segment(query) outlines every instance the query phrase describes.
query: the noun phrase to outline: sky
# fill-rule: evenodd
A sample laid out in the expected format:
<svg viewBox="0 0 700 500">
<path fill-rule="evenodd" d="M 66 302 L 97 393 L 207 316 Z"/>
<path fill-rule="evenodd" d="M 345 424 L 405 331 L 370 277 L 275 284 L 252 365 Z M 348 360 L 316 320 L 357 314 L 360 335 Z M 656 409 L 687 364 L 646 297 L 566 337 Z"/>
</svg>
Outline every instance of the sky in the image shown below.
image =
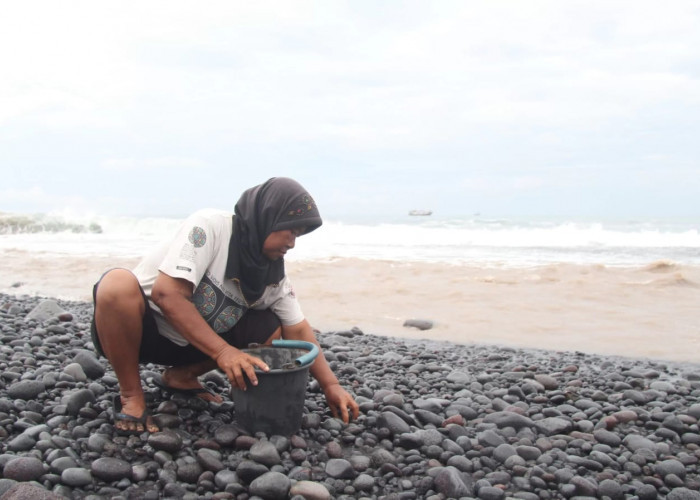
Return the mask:
<svg viewBox="0 0 700 500">
<path fill-rule="evenodd" d="M 700 2 L 680 1 L 448 1 L 330 1 L 37 1 L 7 2 L 0 21 L 0 212 L 183 216 L 202 207 L 232 209 L 243 190 L 275 176 L 295 177 L 312 193 L 324 215 L 401 215 L 412 209 L 432 209 L 434 214 L 567 215 L 592 216 L 700 216 Z"/>
</svg>

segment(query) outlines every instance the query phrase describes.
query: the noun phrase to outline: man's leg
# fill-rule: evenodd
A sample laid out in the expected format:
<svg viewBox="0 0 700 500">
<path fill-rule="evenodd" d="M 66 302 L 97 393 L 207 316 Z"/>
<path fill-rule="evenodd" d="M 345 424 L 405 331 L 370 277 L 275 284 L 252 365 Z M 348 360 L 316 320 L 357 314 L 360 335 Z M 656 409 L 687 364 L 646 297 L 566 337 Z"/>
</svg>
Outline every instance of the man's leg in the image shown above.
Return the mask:
<svg viewBox="0 0 700 500">
<path fill-rule="evenodd" d="M 145 302 L 137 279 L 130 271 L 123 269 L 115 269 L 105 274 L 98 285 L 95 298 L 95 325 L 102 350 L 113 368 L 119 382 L 123 413 L 139 418 L 146 409 L 146 405 L 139 372 L 139 352 L 142 336 L 142 323 L 145 311 Z M 115 422 L 119 430 L 141 430 L 139 422 Z M 151 432 L 159 430 L 149 422 L 147 430 Z"/>
</svg>

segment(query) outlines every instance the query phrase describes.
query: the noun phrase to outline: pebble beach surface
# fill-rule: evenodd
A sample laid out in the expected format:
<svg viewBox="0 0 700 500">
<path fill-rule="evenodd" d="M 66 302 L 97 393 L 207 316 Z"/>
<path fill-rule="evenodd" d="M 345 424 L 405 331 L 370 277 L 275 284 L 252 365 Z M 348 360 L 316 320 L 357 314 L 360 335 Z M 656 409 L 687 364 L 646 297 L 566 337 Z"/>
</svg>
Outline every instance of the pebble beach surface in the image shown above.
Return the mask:
<svg viewBox="0 0 700 500">
<path fill-rule="evenodd" d="M 118 437 L 112 426 L 112 398 L 118 394 L 117 379 L 106 360 L 95 357 L 89 334 L 92 304 L 0 294 L 0 499 L 43 498 L 132 499 L 183 498 L 187 499 L 468 498 L 490 500 L 567 498 L 700 500 L 698 464 L 700 457 L 700 365 L 554 351 L 410 340 L 366 334 L 357 329 L 319 333 L 318 338 L 340 382 L 355 395 L 361 407 L 361 417 L 347 426 L 331 416 L 316 382 L 310 379 L 301 429 L 294 436 L 249 435 L 238 426 L 227 383 L 216 370 L 202 380 L 225 397 L 221 405 L 161 392 L 152 382 L 163 367 L 143 364 L 141 375 L 151 409 L 162 432 Z"/>
</svg>

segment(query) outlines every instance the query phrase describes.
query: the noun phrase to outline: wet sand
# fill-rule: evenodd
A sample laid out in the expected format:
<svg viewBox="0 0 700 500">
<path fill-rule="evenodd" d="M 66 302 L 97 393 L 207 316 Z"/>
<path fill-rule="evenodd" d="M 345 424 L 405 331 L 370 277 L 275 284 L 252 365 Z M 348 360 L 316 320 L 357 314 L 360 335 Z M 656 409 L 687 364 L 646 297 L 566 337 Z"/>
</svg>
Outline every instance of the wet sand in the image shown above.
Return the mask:
<svg viewBox="0 0 700 500">
<path fill-rule="evenodd" d="M 416 339 L 448 340 L 453 342 L 529 347 L 694 362 L 700 361 L 700 268 L 654 263 L 642 268 L 612 268 L 601 266 L 559 264 L 527 269 L 492 268 L 352 259 L 339 259 L 327 261 L 288 261 L 286 265 L 305 314 L 314 327 L 322 331 L 346 330 L 356 326 L 367 333 Z M 133 267 L 138 259 L 103 257 L 74 257 L 6 250 L 0 256 L 0 292 L 35 295 L 90 301 L 92 283 L 110 267 Z M 436 323 L 432 329 L 424 331 L 402 326 L 407 319 L 426 319 Z"/>
</svg>

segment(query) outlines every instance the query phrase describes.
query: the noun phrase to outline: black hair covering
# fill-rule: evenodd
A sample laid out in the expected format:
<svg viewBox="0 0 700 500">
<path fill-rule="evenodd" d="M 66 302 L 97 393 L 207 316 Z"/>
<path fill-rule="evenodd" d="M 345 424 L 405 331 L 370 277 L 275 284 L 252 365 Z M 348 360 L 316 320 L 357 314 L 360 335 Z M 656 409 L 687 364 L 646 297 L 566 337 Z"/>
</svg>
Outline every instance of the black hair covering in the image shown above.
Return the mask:
<svg viewBox="0 0 700 500">
<path fill-rule="evenodd" d="M 259 299 L 268 285 L 279 283 L 285 276 L 283 257 L 271 262 L 262 253 L 264 241 L 271 232 L 306 227 L 305 235 L 322 225 L 322 221 L 319 212 L 313 199 L 299 183 L 290 178 L 276 177 L 245 191 L 236 204 L 226 270 L 226 278 L 237 280 L 246 301 L 251 304 Z"/>
</svg>

